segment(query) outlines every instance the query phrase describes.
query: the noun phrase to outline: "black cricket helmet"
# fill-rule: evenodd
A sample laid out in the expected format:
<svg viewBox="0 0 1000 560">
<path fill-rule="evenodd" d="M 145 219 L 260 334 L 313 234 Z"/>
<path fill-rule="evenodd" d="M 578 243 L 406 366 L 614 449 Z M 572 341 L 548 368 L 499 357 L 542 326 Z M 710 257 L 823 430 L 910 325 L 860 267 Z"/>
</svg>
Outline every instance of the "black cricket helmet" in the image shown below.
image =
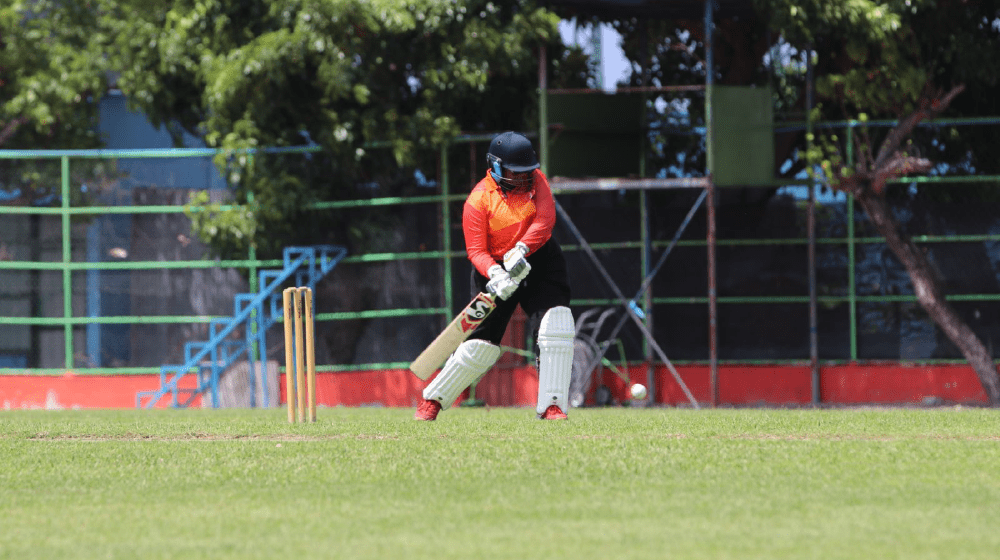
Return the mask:
<svg viewBox="0 0 1000 560">
<path fill-rule="evenodd" d="M 508 131 L 494 137 L 487 153 L 487 160 L 490 174 L 504 192 L 519 191 L 529 191 L 533 186 L 533 170 L 540 167 L 537 157 L 529 139 L 519 133 Z"/>
</svg>

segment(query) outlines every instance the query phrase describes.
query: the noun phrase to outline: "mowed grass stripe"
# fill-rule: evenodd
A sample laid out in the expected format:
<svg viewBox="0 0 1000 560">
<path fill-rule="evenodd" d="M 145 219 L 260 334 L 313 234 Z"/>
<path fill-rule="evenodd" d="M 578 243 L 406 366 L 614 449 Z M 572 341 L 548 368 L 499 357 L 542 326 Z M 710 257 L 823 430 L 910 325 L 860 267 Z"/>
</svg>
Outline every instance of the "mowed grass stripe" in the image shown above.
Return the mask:
<svg viewBox="0 0 1000 560">
<path fill-rule="evenodd" d="M 86 411 L 0 411 L 0 558 L 77 558 L 697 558 L 994 558 L 1000 539 L 994 527 L 1000 490 L 996 469 L 1000 455 L 1000 414 L 989 409 L 773 410 L 574 409 L 568 422 L 537 422 L 528 409 L 450 409 L 432 424 L 411 421 L 412 409 L 321 409 L 317 425 L 287 425 L 282 410 Z"/>
</svg>

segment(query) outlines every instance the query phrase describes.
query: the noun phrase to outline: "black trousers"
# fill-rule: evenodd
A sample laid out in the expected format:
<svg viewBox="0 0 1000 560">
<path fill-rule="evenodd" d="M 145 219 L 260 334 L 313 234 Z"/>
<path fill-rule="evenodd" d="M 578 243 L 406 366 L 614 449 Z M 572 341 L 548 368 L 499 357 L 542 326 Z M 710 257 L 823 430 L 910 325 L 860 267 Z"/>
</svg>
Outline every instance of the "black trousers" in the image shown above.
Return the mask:
<svg viewBox="0 0 1000 560">
<path fill-rule="evenodd" d="M 531 324 L 537 325 L 542 315 L 551 308 L 559 306 L 569 306 L 571 292 L 568 280 L 566 262 L 560 246 L 554 239 L 551 239 L 534 253 L 526 258 L 532 269 L 508 300 L 497 300 L 497 307 L 472 333 L 469 338 L 484 340 L 499 345 L 517 305 L 521 305 Z M 476 292 L 484 292 L 488 279 L 473 269 L 473 283 Z"/>
</svg>

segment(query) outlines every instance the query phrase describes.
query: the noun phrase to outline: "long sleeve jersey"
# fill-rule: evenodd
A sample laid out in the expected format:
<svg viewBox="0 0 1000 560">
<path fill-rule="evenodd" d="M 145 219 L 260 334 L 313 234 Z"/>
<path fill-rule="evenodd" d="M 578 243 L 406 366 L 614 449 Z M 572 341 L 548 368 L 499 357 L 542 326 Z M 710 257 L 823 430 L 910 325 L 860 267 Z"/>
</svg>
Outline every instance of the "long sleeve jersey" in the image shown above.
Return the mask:
<svg viewBox="0 0 1000 560">
<path fill-rule="evenodd" d="M 555 203 L 546 176 L 539 170 L 534 170 L 534 189 L 525 193 L 509 193 L 505 195 L 489 173 L 473 188 L 464 205 L 463 218 L 463 229 L 468 257 L 478 272 L 484 276 L 488 276 L 488 269 L 501 260 L 506 252 L 513 248 L 519 240 L 529 248 L 529 255 L 533 253 L 550 239 L 556 219 Z"/>
</svg>

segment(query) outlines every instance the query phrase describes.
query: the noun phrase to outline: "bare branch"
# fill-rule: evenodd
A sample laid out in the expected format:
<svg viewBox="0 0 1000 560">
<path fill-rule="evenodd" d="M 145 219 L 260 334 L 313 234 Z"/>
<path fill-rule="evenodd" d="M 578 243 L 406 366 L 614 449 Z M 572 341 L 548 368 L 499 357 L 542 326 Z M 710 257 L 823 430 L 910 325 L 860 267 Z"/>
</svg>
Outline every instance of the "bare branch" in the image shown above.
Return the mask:
<svg viewBox="0 0 1000 560">
<path fill-rule="evenodd" d="M 837 180 L 833 181 L 830 186 L 835 189 L 846 193 L 856 198 L 861 195 L 863 189 L 861 183 L 859 182 L 860 176 L 856 173 L 852 173 L 849 175 L 845 175 L 844 170 L 839 170 Z"/>
<path fill-rule="evenodd" d="M 896 177 L 916 173 L 926 173 L 932 166 L 931 161 L 925 158 L 914 157 L 897 151 L 895 155 L 886 162 L 883 167 L 874 170 L 871 177 L 871 185 L 873 190 L 876 194 L 880 194 L 884 191 L 886 180 Z"/>
<path fill-rule="evenodd" d="M 16 132 L 21 125 L 25 124 L 29 120 L 25 117 L 18 117 L 13 119 L 4 126 L 2 130 L 0 130 L 0 146 L 4 145 Z"/>
<path fill-rule="evenodd" d="M 917 124 L 926 119 L 933 118 L 946 109 L 954 98 L 965 89 L 965 85 L 961 84 L 952 88 L 952 90 L 942 97 L 938 95 L 933 98 L 926 96 L 922 99 L 920 108 L 903 119 L 887 136 L 880 147 L 878 154 L 873 165 L 873 169 L 878 170 L 882 168 L 890 158 L 894 156 L 903 140 L 910 135 Z"/>
</svg>

